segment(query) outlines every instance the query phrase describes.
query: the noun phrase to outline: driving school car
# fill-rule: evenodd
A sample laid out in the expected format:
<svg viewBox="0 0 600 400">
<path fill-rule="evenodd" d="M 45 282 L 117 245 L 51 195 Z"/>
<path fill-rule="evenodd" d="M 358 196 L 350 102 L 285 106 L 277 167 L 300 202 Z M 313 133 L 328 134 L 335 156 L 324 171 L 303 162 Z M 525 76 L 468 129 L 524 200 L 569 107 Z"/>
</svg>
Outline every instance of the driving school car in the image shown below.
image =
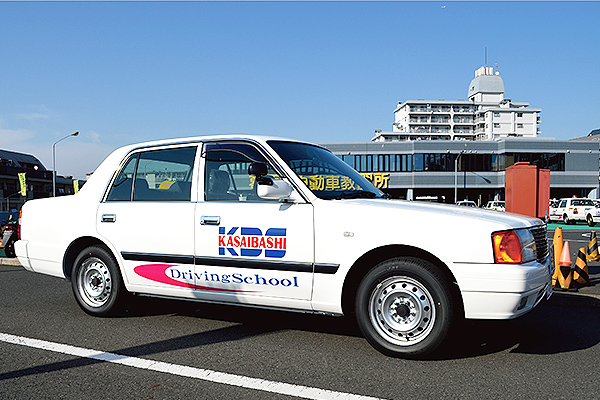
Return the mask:
<svg viewBox="0 0 600 400">
<path fill-rule="evenodd" d="M 600 222 L 600 208 L 598 208 L 592 199 L 586 198 L 561 198 L 554 207 L 550 206 L 549 213 L 549 220 L 558 222 L 562 221 L 566 224 L 574 224 L 579 221 L 586 222 L 591 227 L 595 226 L 596 223 Z"/>
<path fill-rule="evenodd" d="M 390 356 L 418 357 L 438 349 L 461 319 L 511 319 L 526 313 L 551 294 L 551 266 L 545 226 L 541 220 L 458 206 L 391 200 L 346 163 L 321 146 L 285 139 L 236 135 L 176 139 L 131 145 L 115 150 L 99 167 L 77 195 L 28 201 L 22 209 L 21 240 L 15 244 L 19 260 L 27 270 L 69 279 L 79 307 L 91 315 L 102 316 L 121 313 L 133 294 L 336 315 L 355 315 L 364 336 L 377 349 Z M 440 234 L 431 235 L 431 225 L 445 227 Z M 57 215 L 62 216 L 60 229 L 53 223 Z"/>
</svg>

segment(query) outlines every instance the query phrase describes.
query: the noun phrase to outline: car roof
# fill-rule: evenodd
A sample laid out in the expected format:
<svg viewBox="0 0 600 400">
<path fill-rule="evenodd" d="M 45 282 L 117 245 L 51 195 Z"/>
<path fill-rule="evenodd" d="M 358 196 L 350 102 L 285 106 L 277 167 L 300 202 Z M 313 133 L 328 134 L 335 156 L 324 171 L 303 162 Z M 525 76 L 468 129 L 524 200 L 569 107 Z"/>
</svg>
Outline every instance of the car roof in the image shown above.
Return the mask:
<svg viewBox="0 0 600 400">
<path fill-rule="evenodd" d="M 271 140 L 283 141 L 301 143 L 314 145 L 316 144 L 304 141 L 290 138 L 262 135 L 238 134 L 219 134 L 215 135 L 197 136 L 175 138 L 144 142 L 136 143 L 120 147 L 129 151 L 140 148 L 161 146 L 166 145 L 181 144 L 202 142 L 220 140 L 252 140 L 263 144 Z"/>
</svg>

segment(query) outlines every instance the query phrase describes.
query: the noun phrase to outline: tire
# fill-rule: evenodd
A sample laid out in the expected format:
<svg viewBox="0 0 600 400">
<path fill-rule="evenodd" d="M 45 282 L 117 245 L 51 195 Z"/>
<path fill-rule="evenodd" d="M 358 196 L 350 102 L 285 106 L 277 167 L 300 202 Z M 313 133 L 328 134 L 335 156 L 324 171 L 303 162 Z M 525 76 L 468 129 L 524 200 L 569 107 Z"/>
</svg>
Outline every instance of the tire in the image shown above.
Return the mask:
<svg viewBox="0 0 600 400">
<path fill-rule="evenodd" d="M 128 294 L 125 289 L 118 266 L 111 253 L 104 246 L 91 246 L 82 251 L 75 260 L 71 277 L 72 288 L 76 300 L 79 305 L 86 313 L 96 316 L 103 316 L 118 315 L 124 308 L 124 304 Z"/>
<path fill-rule="evenodd" d="M 572 222 L 570 218 L 565 214 L 563 217 L 563 221 L 565 225 L 570 225 Z"/>
<path fill-rule="evenodd" d="M 593 227 L 597 224 L 593 221 L 593 218 L 589 213 L 586 218 L 586 219 L 588 226 Z"/>
<path fill-rule="evenodd" d="M 374 348 L 389 356 L 411 358 L 429 354 L 439 348 L 449 334 L 455 310 L 455 306 L 449 284 L 439 269 L 429 262 L 420 259 L 403 257 L 387 260 L 379 264 L 366 274 L 358 287 L 355 305 L 356 316 L 359 327 L 367 340 Z"/>
<path fill-rule="evenodd" d="M 14 245 L 15 242 L 14 241 L 9 243 L 4 247 L 4 251 L 7 258 L 15 258 L 16 256 Z"/>
</svg>

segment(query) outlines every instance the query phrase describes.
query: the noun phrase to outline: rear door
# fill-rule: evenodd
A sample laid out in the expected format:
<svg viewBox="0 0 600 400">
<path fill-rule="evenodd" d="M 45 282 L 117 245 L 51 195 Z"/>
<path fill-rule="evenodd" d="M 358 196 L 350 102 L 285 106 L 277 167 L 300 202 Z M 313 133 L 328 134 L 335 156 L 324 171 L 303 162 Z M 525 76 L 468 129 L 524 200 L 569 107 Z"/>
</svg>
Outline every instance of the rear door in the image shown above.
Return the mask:
<svg viewBox="0 0 600 400">
<path fill-rule="evenodd" d="M 104 200 L 98 208 L 97 221 L 97 231 L 113 247 L 124 268 L 124 278 L 130 290 L 166 295 L 185 296 L 193 296 L 194 226 L 194 213 L 197 190 L 195 163 L 199 153 L 197 145 L 179 145 L 139 150 L 129 155 L 114 178 Z M 185 271 L 186 279 L 173 280 L 174 269 L 181 275 Z"/>
</svg>

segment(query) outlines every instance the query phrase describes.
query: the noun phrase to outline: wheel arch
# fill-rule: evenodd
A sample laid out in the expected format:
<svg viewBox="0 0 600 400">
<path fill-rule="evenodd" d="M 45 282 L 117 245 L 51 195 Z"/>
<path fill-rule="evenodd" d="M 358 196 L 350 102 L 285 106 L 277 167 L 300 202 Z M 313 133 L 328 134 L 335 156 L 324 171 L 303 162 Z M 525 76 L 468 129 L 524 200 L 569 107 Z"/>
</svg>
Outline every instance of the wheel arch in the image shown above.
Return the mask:
<svg viewBox="0 0 600 400">
<path fill-rule="evenodd" d="M 86 248 L 91 246 L 98 245 L 102 246 L 116 259 L 112 251 L 109 246 L 98 238 L 89 236 L 84 236 L 86 237 L 81 237 L 73 241 L 69 246 L 67 250 L 63 259 L 63 272 L 65 277 L 70 280 L 74 262 L 78 255 Z"/>
<path fill-rule="evenodd" d="M 430 262 L 441 270 L 450 284 L 452 291 L 452 295 L 459 306 L 456 311 L 459 314 L 464 317 L 464 306 L 461 294 L 455 277 L 446 264 L 432 254 L 422 249 L 410 246 L 402 245 L 390 245 L 374 249 L 366 253 L 362 256 L 353 264 L 348 273 L 345 280 L 342 292 L 342 307 L 344 315 L 350 315 L 354 313 L 354 303 L 357 290 L 362 278 L 374 267 L 381 262 L 396 257 L 412 257 L 424 260 Z"/>
</svg>

